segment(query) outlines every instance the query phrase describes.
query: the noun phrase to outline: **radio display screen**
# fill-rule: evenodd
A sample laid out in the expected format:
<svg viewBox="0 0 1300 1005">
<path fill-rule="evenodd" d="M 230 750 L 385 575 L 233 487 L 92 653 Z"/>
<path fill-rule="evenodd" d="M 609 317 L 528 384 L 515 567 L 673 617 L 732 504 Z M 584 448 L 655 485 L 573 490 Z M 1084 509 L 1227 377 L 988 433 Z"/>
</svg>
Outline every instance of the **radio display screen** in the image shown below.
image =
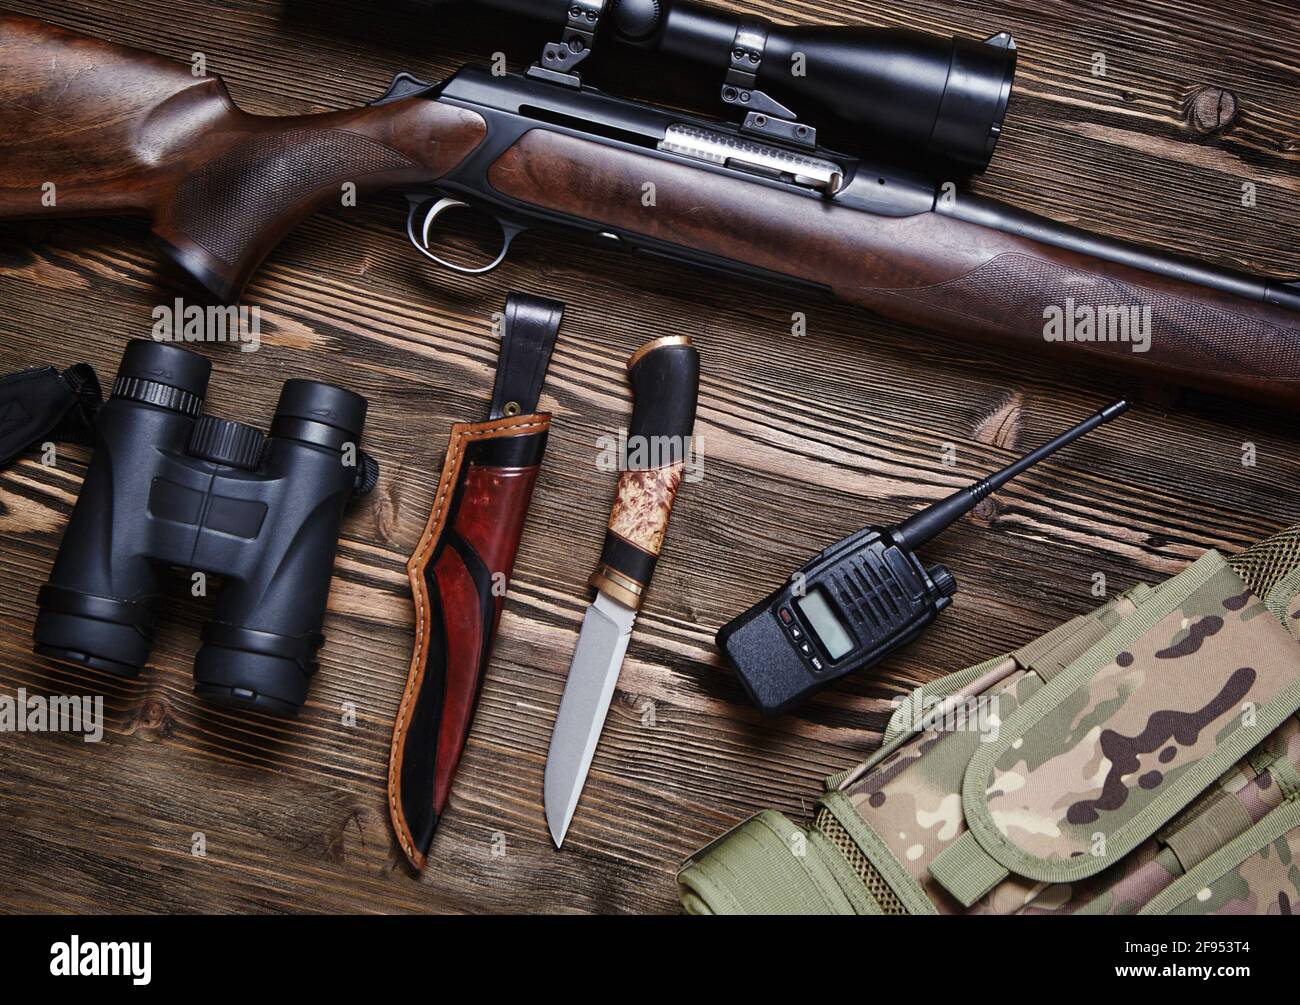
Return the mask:
<svg viewBox="0 0 1300 1005">
<path fill-rule="evenodd" d="M 854 649 L 853 639 L 830 605 L 820 587 L 814 589 L 805 596 L 795 600 L 800 612 L 830 658 L 835 662 Z"/>
</svg>

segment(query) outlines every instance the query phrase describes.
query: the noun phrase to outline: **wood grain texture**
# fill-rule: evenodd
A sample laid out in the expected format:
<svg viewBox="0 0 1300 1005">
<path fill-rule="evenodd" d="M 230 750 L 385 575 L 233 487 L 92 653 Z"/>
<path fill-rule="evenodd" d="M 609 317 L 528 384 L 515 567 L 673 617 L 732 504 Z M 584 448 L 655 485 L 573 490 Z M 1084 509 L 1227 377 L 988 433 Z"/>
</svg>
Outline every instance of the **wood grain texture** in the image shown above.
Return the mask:
<svg viewBox="0 0 1300 1005">
<path fill-rule="evenodd" d="M 965 345 L 800 296 L 528 234 L 498 273 L 476 278 L 435 273 L 406 246 L 397 196 L 314 216 L 268 257 L 246 300 L 262 309 L 264 345 L 256 354 L 213 345 L 212 412 L 265 425 L 282 381 L 295 376 L 339 381 L 372 399 L 366 446 L 385 464 L 380 487 L 345 523 L 318 679 L 300 721 L 287 724 L 205 708 L 191 694 L 191 665 L 204 607 L 186 596 L 169 611 L 150 669 L 134 683 L 48 665 L 29 652 L 35 604 L 85 469 L 86 452 L 68 447 L 52 469 L 30 456 L 0 476 L 0 691 L 106 694 L 108 735 L 96 746 L 65 735 L 0 734 L 7 779 L 0 789 L 0 907 L 10 911 L 674 911 L 673 871 L 683 857 L 759 808 L 804 816 L 827 776 L 874 750 L 894 696 L 916 683 L 1009 649 L 1094 604 L 1093 574 L 1104 574 L 1109 592 L 1170 575 L 1209 546 L 1231 551 L 1300 519 L 1300 461 L 1293 417 Z M 1186 0 L 1008 2 L 736 0 L 728 5 L 788 21 L 887 24 L 978 35 L 1011 29 L 1022 49 L 1020 82 L 1000 151 L 975 191 L 1102 232 L 1281 276 L 1300 273 L 1294 226 L 1300 215 L 1300 19 L 1289 4 L 1256 0 L 1216 8 Z M 427 521 L 449 425 L 485 412 L 497 351 L 490 324 L 510 289 L 552 296 L 570 304 L 541 407 L 556 416 L 498 643 L 450 807 L 419 879 L 404 865 L 387 820 L 384 785 L 390 731 L 410 660 L 414 616 L 404 567 Z M 763 722 L 712 647 L 712 633 L 811 553 L 867 522 L 890 522 L 1038 444 L 1121 392 L 1141 395 L 1135 410 L 995 497 L 925 553 L 955 570 L 964 592 L 928 635 L 877 673 L 843 682 L 790 719 Z M 596 463 L 599 437 L 615 433 L 631 414 L 623 363 L 648 338 L 689 333 L 704 357 L 699 422 L 706 478 L 683 487 L 578 814 L 561 853 L 551 849 L 541 805 L 543 759 L 616 484 Z M 431 80 L 503 48 L 523 62 L 538 34 L 521 28 L 497 37 L 366 0 L 282 4 L 257 0 L 25 0 L 11 9 L 179 60 L 201 51 L 243 109 L 263 115 L 347 110 L 376 97 L 399 68 Z M 84 360 L 111 375 L 127 338 L 149 335 L 151 309 L 175 296 L 138 221 L 12 223 L 0 229 L 0 370 Z M 794 313 L 807 314 L 808 334 L 791 337 Z M 1257 186 L 1257 206 L 1240 205 L 1245 182 Z M 190 854 L 194 833 L 206 835 L 207 857 Z M 1091 74 L 1097 52 L 1107 55 L 1106 77 Z"/>
</svg>

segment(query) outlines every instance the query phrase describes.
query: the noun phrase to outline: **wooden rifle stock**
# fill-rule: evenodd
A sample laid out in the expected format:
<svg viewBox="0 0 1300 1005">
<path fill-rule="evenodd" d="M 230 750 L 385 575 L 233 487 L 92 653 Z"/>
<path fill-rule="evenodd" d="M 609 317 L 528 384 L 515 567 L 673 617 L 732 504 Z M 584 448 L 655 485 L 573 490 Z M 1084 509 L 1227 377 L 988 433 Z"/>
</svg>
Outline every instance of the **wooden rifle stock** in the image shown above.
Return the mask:
<svg viewBox="0 0 1300 1005">
<path fill-rule="evenodd" d="M 146 216 L 164 253 L 219 300 L 234 300 L 267 254 L 289 231 L 320 208 L 342 201 L 345 183 L 355 184 L 359 193 L 436 180 L 483 140 L 487 124 L 472 112 L 412 98 L 360 110 L 301 117 L 260 117 L 239 111 L 219 77 L 194 76 L 188 65 L 65 31 L 31 18 L 5 14 L 0 17 L 0 219 L 117 214 Z"/>
</svg>

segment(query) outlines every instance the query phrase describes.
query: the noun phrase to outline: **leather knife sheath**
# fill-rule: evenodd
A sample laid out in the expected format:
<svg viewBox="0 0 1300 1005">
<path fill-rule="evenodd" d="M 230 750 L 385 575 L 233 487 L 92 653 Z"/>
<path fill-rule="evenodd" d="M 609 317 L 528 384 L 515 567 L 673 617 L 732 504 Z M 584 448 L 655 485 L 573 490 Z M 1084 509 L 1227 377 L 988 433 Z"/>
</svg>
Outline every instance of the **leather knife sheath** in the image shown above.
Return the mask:
<svg viewBox="0 0 1300 1005">
<path fill-rule="evenodd" d="M 564 310 L 562 303 L 513 294 L 507 302 L 496 383 L 488 421 L 454 424 L 428 524 L 407 567 L 415 605 L 415 641 L 409 675 L 394 726 L 388 783 L 390 812 L 399 843 L 414 868 L 422 869 L 449 795 L 474 714 L 548 435 L 551 416 L 535 412 Z"/>
</svg>

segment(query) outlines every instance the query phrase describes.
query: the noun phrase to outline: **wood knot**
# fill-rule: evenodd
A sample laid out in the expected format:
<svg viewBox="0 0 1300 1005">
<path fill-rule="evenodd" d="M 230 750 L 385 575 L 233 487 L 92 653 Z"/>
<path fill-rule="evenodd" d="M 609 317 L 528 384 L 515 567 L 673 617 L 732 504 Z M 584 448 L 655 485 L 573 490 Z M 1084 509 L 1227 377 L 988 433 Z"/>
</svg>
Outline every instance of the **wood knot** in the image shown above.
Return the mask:
<svg viewBox="0 0 1300 1005">
<path fill-rule="evenodd" d="M 332 823 L 325 837 L 324 857 L 333 862 L 357 862 L 387 852 L 388 842 L 384 840 L 368 840 L 368 836 L 383 834 L 383 821 L 377 819 L 367 806 L 353 805 L 345 808 L 341 815 Z"/>
<path fill-rule="evenodd" d="M 127 735 L 144 734 L 157 739 L 167 739 L 172 736 L 174 720 L 170 707 L 165 701 L 157 697 L 150 697 L 139 706 L 125 731 Z"/>
<path fill-rule="evenodd" d="M 974 432 L 974 440 L 984 444 L 1008 450 L 1016 449 L 1023 423 L 1023 397 L 1019 392 L 1015 392 L 993 411 L 976 425 Z"/>
<path fill-rule="evenodd" d="M 1219 87 L 1207 86 L 1199 89 L 1190 96 L 1187 105 L 1187 118 L 1192 130 L 1201 135 L 1206 136 L 1223 132 L 1235 124 L 1238 113 L 1238 103 L 1234 93 Z"/>
<path fill-rule="evenodd" d="M 374 493 L 372 504 L 373 519 L 376 534 L 383 543 L 391 545 L 399 534 L 400 497 L 397 478 L 387 479 L 386 487 L 382 482 L 380 490 Z"/>
<path fill-rule="evenodd" d="M 999 514 L 999 506 L 995 500 L 991 497 L 983 500 L 971 511 L 971 519 L 978 524 L 988 526 L 993 524 Z"/>
</svg>

